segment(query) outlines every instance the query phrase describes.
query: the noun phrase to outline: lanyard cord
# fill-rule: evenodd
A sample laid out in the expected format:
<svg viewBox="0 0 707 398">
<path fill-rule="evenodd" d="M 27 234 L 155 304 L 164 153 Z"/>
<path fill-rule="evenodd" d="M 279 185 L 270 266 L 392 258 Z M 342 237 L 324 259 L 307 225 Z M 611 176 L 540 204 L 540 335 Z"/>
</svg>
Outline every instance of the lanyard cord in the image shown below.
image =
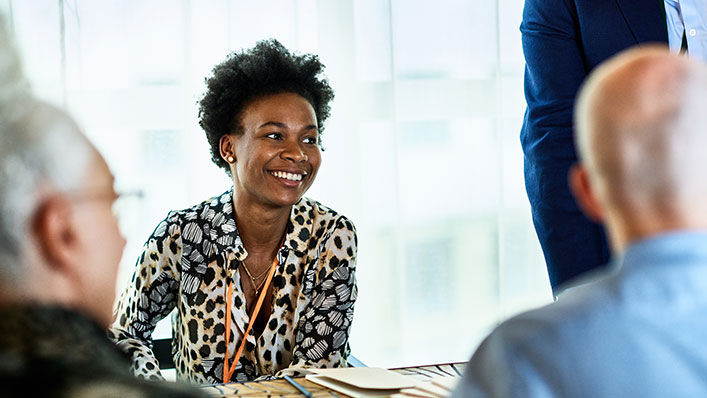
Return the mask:
<svg viewBox="0 0 707 398">
<path fill-rule="evenodd" d="M 250 317 L 250 321 L 244 334 L 229 370 L 229 353 L 228 348 L 230 339 L 231 325 L 231 307 L 233 287 L 233 281 L 229 282 L 227 290 L 226 315 L 226 331 L 225 340 L 226 348 L 223 371 L 223 383 L 229 383 L 232 375 L 241 357 L 247 338 L 258 315 L 265 297 L 269 290 L 269 285 L 273 277 L 275 269 L 278 264 L 277 254 L 271 265 L 269 273 L 258 299 L 255 307 Z M 284 244 L 284 236 L 283 241 Z"/>
</svg>

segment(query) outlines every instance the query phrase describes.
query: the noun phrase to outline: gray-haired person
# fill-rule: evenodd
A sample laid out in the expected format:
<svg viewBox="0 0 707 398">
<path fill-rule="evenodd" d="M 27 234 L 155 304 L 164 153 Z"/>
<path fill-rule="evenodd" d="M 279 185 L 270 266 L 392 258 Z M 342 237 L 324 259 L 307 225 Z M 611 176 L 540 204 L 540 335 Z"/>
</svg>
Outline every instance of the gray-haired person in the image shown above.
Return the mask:
<svg viewBox="0 0 707 398">
<path fill-rule="evenodd" d="M 130 375 L 128 359 L 107 339 L 105 329 L 111 321 L 118 265 L 125 243 L 110 207 L 119 196 L 113 188 L 113 177 L 105 161 L 66 113 L 33 97 L 27 88 L 18 59 L 4 28 L 0 26 L 0 392 L 3 397 L 74 397 L 117 396 L 123 397 L 198 396 L 198 392 L 182 386 L 136 380 Z"/>
</svg>

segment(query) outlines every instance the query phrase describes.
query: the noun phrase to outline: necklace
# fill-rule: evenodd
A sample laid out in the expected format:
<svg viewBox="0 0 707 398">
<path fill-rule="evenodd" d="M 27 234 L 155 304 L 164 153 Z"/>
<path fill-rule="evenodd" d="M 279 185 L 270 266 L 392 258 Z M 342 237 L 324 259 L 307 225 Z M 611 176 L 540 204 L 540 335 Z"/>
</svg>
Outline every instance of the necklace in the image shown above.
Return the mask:
<svg viewBox="0 0 707 398">
<path fill-rule="evenodd" d="M 266 275 L 270 268 L 269 267 L 264 270 L 260 275 L 254 276 L 252 275 L 248 269 L 248 268 L 244 261 L 243 263 L 244 269 L 245 270 L 247 275 L 254 281 L 259 279 Z"/>
<path fill-rule="evenodd" d="M 244 261 L 242 264 L 245 271 L 248 277 L 248 279 L 257 296 L 265 283 L 265 279 L 256 286 L 255 282 L 264 276 L 269 272 L 271 267 L 266 268 L 260 275 L 254 276 L 252 275 Z"/>
<path fill-rule="evenodd" d="M 265 279 L 260 283 L 256 286 L 253 279 L 249 278 L 249 281 L 257 296 L 265 283 L 266 279 Z"/>
</svg>

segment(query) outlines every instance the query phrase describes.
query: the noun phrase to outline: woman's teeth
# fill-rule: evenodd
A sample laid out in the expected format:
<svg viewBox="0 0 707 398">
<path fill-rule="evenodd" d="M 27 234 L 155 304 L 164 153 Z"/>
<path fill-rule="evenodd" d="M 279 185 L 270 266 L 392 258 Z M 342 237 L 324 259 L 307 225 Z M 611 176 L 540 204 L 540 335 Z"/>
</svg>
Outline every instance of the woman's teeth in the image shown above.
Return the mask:
<svg viewBox="0 0 707 398">
<path fill-rule="evenodd" d="M 298 181 L 302 180 L 303 176 L 303 174 L 298 174 L 279 171 L 275 171 L 270 173 L 276 177 L 285 179 L 293 181 Z"/>
</svg>

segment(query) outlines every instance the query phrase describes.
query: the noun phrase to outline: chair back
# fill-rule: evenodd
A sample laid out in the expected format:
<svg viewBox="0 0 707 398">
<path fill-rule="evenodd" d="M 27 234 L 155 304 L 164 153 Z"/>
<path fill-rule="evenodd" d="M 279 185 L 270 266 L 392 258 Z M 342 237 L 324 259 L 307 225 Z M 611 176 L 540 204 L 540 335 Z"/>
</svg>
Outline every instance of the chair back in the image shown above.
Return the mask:
<svg viewBox="0 0 707 398">
<path fill-rule="evenodd" d="M 172 338 L 167 338 L 163 339 L 157 339 L 153 340 L 153 346 L 152 350 L 159 364 L 160 369 L 174 369 L 175 365 L 173 361 L 172 350 Z"/>
</svg>

